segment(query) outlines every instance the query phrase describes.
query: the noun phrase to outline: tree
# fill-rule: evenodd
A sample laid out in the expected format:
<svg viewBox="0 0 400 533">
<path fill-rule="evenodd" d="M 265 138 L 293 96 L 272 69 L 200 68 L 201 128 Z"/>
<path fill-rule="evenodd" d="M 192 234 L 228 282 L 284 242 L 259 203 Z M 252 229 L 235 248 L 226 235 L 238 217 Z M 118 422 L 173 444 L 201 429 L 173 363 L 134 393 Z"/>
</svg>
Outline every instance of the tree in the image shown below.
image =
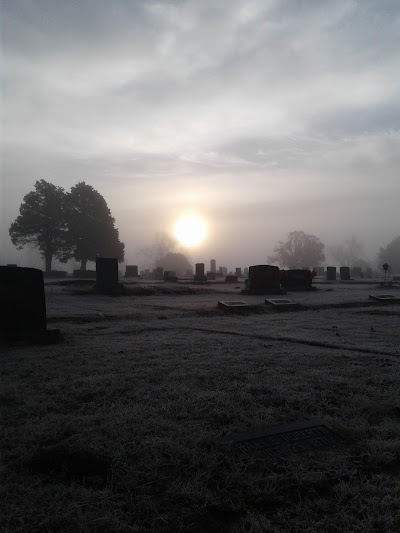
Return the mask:
<svg viewBox="0 0 400 533">
<path fill-rule="evenodd" d="M 286 242 L 280 241 L 273 250 L 274 254 L 267 259 L 272 263 L 277 263 L 281 266 L 300 268 L 313 266 L 317 266 L 325 260 L 324 249 L 324 245 L 316 236 L 307 234 L 302 231 L 294 231 L 289 233 Z"/>
<path fill-rule="evenodd" d="M 66 239 L 67 231 L 67 224 L 65 213 L 66 194 L 62 188 L 42 180 L 35 182 L 35 190 L 26 195 L 20 207 L 20 214 L 10 227 L 9 232 L 12 242 L 19 250 L 28 245 L 38 248 L 45 261 L 45 271 L 50 273 L 53 257 L 65 263 L 71 256 L 71 249 Z"/>
<path fill-rule="evenodd" d="M 120 263 L 124 258 L 124 244 L 120 242 L 118 229 L 114 227 L 115 219 L 113 218 L 105 200 L 94 188 L 84 182 L 81 182 L 72 188 L 67 198 L 67 206 L 68 236 L 72 249 L 72 255 L 76 260 L 81 262 L 81 269 L 86 271 L 86 265 L 88 261 L 95 261 L 97 257 L 116 257 Z"/>
<path fill-rule="evenodd" d="M 400 272 L 400 235 L 394 239 L 385 247 L 381 247 L 378 255 L 379 261 L 381 265 L 385 263 L 389 264 L 392 271 L 396 272 Z"/>
<path fill-rule="evenodd" d="M 186 256 L 181 253 L 168 252 L 162 257 L 157 260 L 156 265 L 158 267 L 162 267 L 166 271 L 175 271 L 176 275 L 184 275 L 188 270 L 192 270 L 192 266 Z"/>
<path fill-rule="evenodd" d="M 360 266 L 367 263 L 363 259 L 363 254 L 364 248 L 362 244 L 353 236 L 340 245 L 336 245 L 329 247 L 329 251 L 333 258 L 342 266 L 347 266 L 349 267 Z"/>
<path fill-rule="evenodd" d="M 161 266 L 159 261 L 168 254 L 178 252 L 178 244 L 177 240 L 172 237 L 167 233 L 164 230 L 155 234 L 152 244 L 143 248 L 139 251 L 146 257 L 149 265 L 156 266 Z"/>
</svg>

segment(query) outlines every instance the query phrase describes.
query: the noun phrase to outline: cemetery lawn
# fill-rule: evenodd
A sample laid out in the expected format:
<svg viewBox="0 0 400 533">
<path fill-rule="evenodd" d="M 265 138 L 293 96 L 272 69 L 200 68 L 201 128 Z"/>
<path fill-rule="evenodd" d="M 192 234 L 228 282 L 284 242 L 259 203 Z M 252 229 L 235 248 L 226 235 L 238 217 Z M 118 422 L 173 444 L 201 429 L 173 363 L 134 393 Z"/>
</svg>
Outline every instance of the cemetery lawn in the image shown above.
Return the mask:
<svg viewBox="0 0 400 533">
<path fill-rule="evenodd" d="M 1 388 L 0 532 L 219 532 L 223 533 L 300 532 L 318 533 L 369 532 L 399 532 L 400 524 L 400 305 L 370 301 L 369 294 L 384 292 L 375 285 L 321 284 L 316 292 L 291 293 L 286 296 L 302 305 L 297 309 L 281 312 L 264 304 L 264 296 L 242 296 L 238 285 L 181 286 L 165 284 L 143 287 L 128 284 L 128 294 L 113 297 L 94 295 L 90 289 L 52 283 L 45 285 L 49 328 L 61 328 L 64 341 L 49 346 L 0 345 Z M 321 419 L 343 438 L 339 445 L 312 453 L 292 455 L 277 460 L 235 454 L 220 440 L 227 435 L 309 419 Z M 244 300 L 256 306 L 235 312 L 218 309 L 218 300 Z"/>
</svg>

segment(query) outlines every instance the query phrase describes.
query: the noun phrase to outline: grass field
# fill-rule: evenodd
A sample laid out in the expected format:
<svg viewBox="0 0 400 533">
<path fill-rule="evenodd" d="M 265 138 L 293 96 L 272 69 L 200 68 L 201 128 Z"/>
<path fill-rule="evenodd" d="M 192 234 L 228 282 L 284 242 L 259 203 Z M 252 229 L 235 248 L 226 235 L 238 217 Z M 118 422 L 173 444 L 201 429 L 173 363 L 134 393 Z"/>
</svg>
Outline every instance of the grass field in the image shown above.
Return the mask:
<svg viewBox="0 0 400 533">
<path fill-rule="evenodd" d="M 303 305 L 296 311 L 279 312 L 264 305 L 264 296 L 241 296 L 239 285 L 178 286 L 165 284 L 140 286 L 129 283 L 127 294 L 116 297 L 94 295 L 87 286 L 77 287 L 49 283 L 46 287 L 49 328 L 60 328 L 64 334 L 61 344 L 45 346 L 1 346 L 1 466 L 1 532 L 253 532 L 400 532 L 400 304 L 382 305 L 368 299 L 368 295 L 383 292 L 376 285 L 344 284 L 319 285 L 317 291 L 287 295 Z M 220 441 L 224 436 L 316 417 L 325 421 L 344 439 L 340 445 L 310 454 L 293 455 L 277 460 L 234 454 Z M 256 307 L 237 313 L 219 311 L 217 301 L 244 299 Z"/>
</svg>

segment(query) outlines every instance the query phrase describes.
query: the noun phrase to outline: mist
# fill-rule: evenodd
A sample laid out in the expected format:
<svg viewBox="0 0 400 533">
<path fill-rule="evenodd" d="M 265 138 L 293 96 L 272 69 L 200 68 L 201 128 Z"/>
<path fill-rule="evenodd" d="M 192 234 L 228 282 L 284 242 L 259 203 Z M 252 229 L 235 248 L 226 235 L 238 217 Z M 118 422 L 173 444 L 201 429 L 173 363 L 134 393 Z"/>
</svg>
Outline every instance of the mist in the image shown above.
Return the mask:
<svg viewBox="0 0 400 533">
<path fill-rule="evenodd" d="M 174 222 L 181 212 L 190 208 L 200 214 L 207 224 L 207 238 L 198 246 L 185 250 L 191 262 L 208 262 L 212 258 L 229 269 L 264 263 L 276 243 L 294 229 L 317 235 L 327 248 L 354 236 L 364 245 L 365 259 L 374 263 L 378 251 L 399 234 L 400 109 L 398 102 L 400 81 L 398 39 L 398 7 L 396 2 L 341 2 L 308 3 L 264 1 L 220 3 L 210 2 L 110 2 L 64 3 L 38 0 L 2 3 L 1 9 L 3 72 L 3 130 L 1 176 L 0 262 L 43 267 L 37 251 L 27 248 L 19 252 L 12 244 L 7 231 L 17 216 L 21 201 L 40 178 L 67 189 L 83 179 L 105 197 L 125 246 L 125 264 L 147 265 L 141 250 L 150 245 L 157 231 L 171 234 Z"/>
</svg>

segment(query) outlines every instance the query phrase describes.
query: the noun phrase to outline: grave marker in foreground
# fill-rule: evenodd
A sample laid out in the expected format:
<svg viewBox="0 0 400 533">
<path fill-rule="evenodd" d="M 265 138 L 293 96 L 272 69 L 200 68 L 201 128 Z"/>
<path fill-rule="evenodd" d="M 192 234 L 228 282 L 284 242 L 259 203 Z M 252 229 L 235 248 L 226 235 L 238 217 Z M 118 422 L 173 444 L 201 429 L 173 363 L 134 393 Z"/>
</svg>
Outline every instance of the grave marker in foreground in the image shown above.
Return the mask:
<svg viewBox="0 0 400 533">
<path fill-rule="evenodd" d="M 46 311 L 43 274 L 41 270 L 31 268 L 9 267 L 0 267 L 0 302 L 1 306 L 0 323 L 0 338 L 7 340 L 24 340 L 47 343 L 59 341 L 60 330 L 46 330 Z"/>
<path fill-rule="evenodd" d="M 381 303 L 400 303 L 400 297 L 399 295 L 387 294 L 378 294 L 376 295 L 369 295 L 369 299 L 371 299 Z"/>
<path fill-rule="evenodd" d="M 265 303 L 273 306 L 274 307 L 278 309 L 292 309 L 298 307 L 299 307 L 300 304 L 291 300 L 287 299 L 267 299 L 266 298 Z"/>
<path fill-rule="evenodd" d="M 218 303 L 218 307 L 224 309 L 232 309 L 239 308 L 248 307 L 248 303 L 243 301 L 219 301 Z"/>
<path fill-rule="evenodd" d="M 326 423 L 321 420 L 310 420 L 312 421 L 297 422 L 285 425 L 272 427 L 271 429 L 243 433 L 231 436 L 227 436 L 222 439 L 222 443 L 227 444 L 233 452 L 240 453 L 246 453 L 250 455 L 268 459 L 278 459 L 290 455 L 316 451 L 339 444 L 343 439 L 329 427 Z"/>
</svg>

